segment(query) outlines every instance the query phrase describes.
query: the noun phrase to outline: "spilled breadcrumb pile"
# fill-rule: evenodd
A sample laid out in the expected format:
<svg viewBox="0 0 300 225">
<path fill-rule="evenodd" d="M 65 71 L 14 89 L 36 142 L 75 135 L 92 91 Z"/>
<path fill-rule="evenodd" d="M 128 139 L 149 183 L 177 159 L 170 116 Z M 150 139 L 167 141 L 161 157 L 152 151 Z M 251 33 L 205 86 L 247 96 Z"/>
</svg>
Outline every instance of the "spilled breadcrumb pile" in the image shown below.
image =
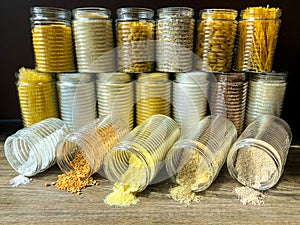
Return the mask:
<svg viewBox="0 0 300 225">
<path fill-rule="evenodd" d="M 65 190 L 71 193 L 75 193 L 80 194 L 82 189 L 88 186 L 97 185 L 99 184 L 91 177 L 88 177 L 89 171 L 90 173 L 90 168 L 89 164 L 86 160 L 83 155 L 80 151 L 78 151 L 75 156 L 73 160 L 70 163 L 70 165 L 73 169 L 64 174 L 58 175 L 58 179 L 56 183 L 56 187 L 61 190 Z"/>
<path fill-rule="evenodd" d="M 178 186 L 170 188 L 168 196 L 174 200 L 186 204 L 186 207 L 190 205 L 193 202 L 200 202 L 200 197 L 196 195 L 197 194 L 193 191 L 198 189 L 198 186 L 202 183 L 206 183 L 209 178 L 210 174 L 208 168 L 202 169 L 203 164 L 201 164 L 202 158 L 197 152 L 193 152 L 189 160 L 178 172 L 176 176 L 176 182 Z"/>
</svg>

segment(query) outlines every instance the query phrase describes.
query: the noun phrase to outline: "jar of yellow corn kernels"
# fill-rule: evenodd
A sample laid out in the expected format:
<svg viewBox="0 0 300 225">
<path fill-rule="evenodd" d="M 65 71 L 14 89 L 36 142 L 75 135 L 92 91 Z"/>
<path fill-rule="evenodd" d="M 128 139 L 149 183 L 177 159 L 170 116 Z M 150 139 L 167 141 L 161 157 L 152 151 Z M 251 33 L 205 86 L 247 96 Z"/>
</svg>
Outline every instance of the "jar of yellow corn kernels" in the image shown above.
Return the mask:
<svg viewBox="0 0 300 225">
<path fill-rule="evenodd" d="M 154 12 L 152 9 L 144 8 L 118 8 L 117 11 L 116 30 L 118 62 L 118 70 L 122 72 L 136 73 L 143 72 L 152 72 L 154 65 L 154 22 L 153 18 Z"/>
<path fill-rule="evenodd" d="M 232 61 L 234 50 L 235 36 L 236 38 L 237 23 L 236 18 L 238 14 L 236 10 L 230 9 L 204 9 L 199 12 L 199 16 L 200 18 L 198 22 L 197 29 L 196 54 L 197 54 L 196 65 L 197 69 L 205 71 L 223 72 L 227 72 L 231 70 L 232 65 Z"/>
<path fill-rule="evenodd" d="M 30 19 L 32 27 L 32 39 L 35 59 L 36 69 L 41 72 L 70 72 L 75 70 L 75 66 L 73 54 L 72 29 L 71 26 L 71 12 L 68 10 L 60 8 L 46 7 L 31 7 L 31 17 Z"/>
</svg>

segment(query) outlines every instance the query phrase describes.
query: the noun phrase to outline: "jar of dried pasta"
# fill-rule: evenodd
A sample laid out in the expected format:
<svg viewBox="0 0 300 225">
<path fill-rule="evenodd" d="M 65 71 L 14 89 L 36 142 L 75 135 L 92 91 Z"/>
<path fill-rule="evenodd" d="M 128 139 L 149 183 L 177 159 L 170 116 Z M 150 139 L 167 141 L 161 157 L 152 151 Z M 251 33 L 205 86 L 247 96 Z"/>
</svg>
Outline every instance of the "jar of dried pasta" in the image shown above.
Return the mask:
<svg viewBox="0 0 300 225">
<path fill-rule="evenodd" d="M 119 140 L 129 132 L 128 126 L 120 119 L 118 117 L 110 115 L 106 115 L 95 120 L 83 126 L 77 131 L 75 131 L 65 136 L 56 146 L 56 157 L 59 168 L 65 173 L 67 173 L 76 169 L 80 166 L 81 170 L 80 172 L 83 177 L 89 177 L 100 170 L 103 165 L 103 160 L 106 155 Z"/>
<path fill-rule="evenodd" d="M 176 186 L 170 189 L 170 195 L 174 200 L 183 202 L 189 204 L 197 199 L 195 192 L 203 191 L 210 187 L 210 186 L 217 177 L 226 160 L 228 152 L 237 137 L 237 133 L 234 124 L 228 119 L 222 116 L 217 116 L 209 115 L 200 121 L 195 123 L 194 128 L 188 133 L 183 135 L 173 146 L 166 156 L 166 170 L 169 175 L 176 184 Z"/>
<path fill-rule="evenodd" d="M 127 123 L 130 129 L 132 129 L 134 125 L 134 85 L 133 80 L 130 74 L 126 73 L 118 72 L 112 73 L 101 73 L 97 74 L 97 95 L 98 115 L 99 117 L 110 114 L 116 115 L 126 123 Z"/>
<path fill-rule="evenodd" d="M 238 26 L 238 37 L 236 53 L 235 60 L 235 70 L 242 71 L 267 72 L 271 72 L 273 67 L 273 63 L 281 21 L 280 17 L 281 15 L 281 9 L 277 8 L 261 7 L 250 7 L 241 11 L 240 19 Z"/>
<path fill-rule="evenodd" d="M 154 18 L 153 20 L 154 13 L 153 9 L 132 7 L 133 8 L 120 8 L 116 10 L 117 15 L 116 24 L 116 31 L 118 62 L 118 71 L 132 73 L 149 72 L 153 71 L 154 67 Z"/>
<path fill-rule="evenodd" d="M 68 125 L 71 131 L 75 131 L 79 129 L 84 125 L 89 123 L 96 119 L 97 115 L 96 108 L 96 96 L 95 79 L 94 74 L 80 73 L 61 73 L 57 75 L 57 83 L 56 81 L 57 88 L 60 112 L 60 116 L 63 121 Z"/>
<path fill-rule="evenodd" d="M 111 11 L 105 8 L 91 7 L 85 7 L 81 8 L 77 8 L 72 10 L 73 17 L 72 24 L 76 54 L 78 72 L 87 72 L 91 73 L 98 72 L 110 72 L 115 70 L 114 53 L 114 48 L 113 29 L 111 15 Z"/>
<path fill-rule="evenodd" d="M 248 90 L 246 111 L 245 120 L 246 125 L 249 125 L 255 118 L 260 116 L 266 114 L 274 115 L 280 117 L 282 112 L 282 108 L 284 103 L 284 99 L 286 90 L 288 72 L 278 72 L 274 71 L 269 73 L 255 73 L 253 72 L 249 73 L 249 86 Z"/>
<path fill-rule="evenodd" d="M 60 8 L 48 7 L 31 7 L 31 18 L 30 18 L 32 29 L 32 39 L 35 59 L 36 69 L 42 72 L 71 72 L 75 70 L 75 66 L 73 52 L 73 48 L 71 20 L 71 12 L 68 10 Z"/>
<path fill-rule="evenodd" d="M 34 69 L 27 69 L 22 66 L 16 74 L 17 80 L 16 84 L 18 92 L 19 104 L 21 111 L 23 125 L 26 127 L 30 126 L 38 122 L 48 118 L 59 118 L 59 109 L 57 101 L 57 94 L 55 86 L 56 81 L 52 74 L 48 73 L 43 73 L 39 72 Z"/>
<path fill-rule="evenodd" d="M 251 122 L 235 142 L 229 152 L 227 159 L 227 167 L 231 176 L 240 183 L 246 186 L 259 190 L 266 190 L 271 188 L 278 183 L 279 180 L 284 171 L 285 164 L 292 139 L 292 134 L 291 129 L 287 123 L 282 119 L 273 115 L 261 115 Z"/>
<path fill-rule="evenodd" d="M 169 73 L 164 73 L 156 72 L 154 73 L 148 73 L 138 74 L 136 82 L 135 94 L 136 98 L 136 125 L 140 124 L 149 117 L 156 114 L 162 114 L 167 116 L 171 116 L 171 80 L 169 80 Z"/>
<path fill-rule="evenodd" d="M 156 21 L 156 70 L 163 72 L 187 72 L 193 70 L 193 57 L 194 35 L 194 26 L 195 22 L 194 15 L 194 11 L 192 8 L 184 7 L 167 7 L 158 9 L 158 17 Z"/>
<path fill-rule="evenodd" d="M 204 9 L 199 12 L 199 19 L 197 27 L 196 35 L 196 52 L 197 56 L 196 63 L 196 68 L 203 71 L 224 72 L 231 71 L 232 67 L 232 61 L 233 57 L 237 26 L 237 22 L 236 18 L 238 14 L 237 10 L 229 9 Z"/>
</svg>

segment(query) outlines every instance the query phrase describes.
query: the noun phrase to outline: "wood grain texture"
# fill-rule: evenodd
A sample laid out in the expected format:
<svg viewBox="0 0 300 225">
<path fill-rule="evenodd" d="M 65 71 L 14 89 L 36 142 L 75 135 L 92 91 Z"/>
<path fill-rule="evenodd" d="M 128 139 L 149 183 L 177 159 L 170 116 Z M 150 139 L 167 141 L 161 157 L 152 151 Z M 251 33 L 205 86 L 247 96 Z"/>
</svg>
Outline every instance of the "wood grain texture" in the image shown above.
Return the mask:
<svg viewBox="0 0 300 225">
<path fill-rule="evenodd" d="M 226 166 L 222 169 L 218 177 L 211 187 L 200 194 L 201 198 L 201 203 L 193 203 L 187 207 L 167 197 L 169 187 L 173 185 L 172 181 L 168 180 L 155 184 L 149 185 L 139 196 L 140 202 L 136 205 L 124 208 L 106 206 L 103 201 L 104 197 L 112 191 L 112 183 L 97 174 L 94 178 L 100 182 L 99 186 L 84 188 L 81 195 L 73 194 L 59 190 L 54 186 L 45 187 L 45 182 L 53 183 L 61 172 L 56 165 L 44 172 L 34 177 L 32 183 L 14 188 L 9 184 L 9 180 L 18 174 L 7 163 L 4 155 L 2 138 L 0 145 L 0 224 L 300 224 L 300 149 L 291 148 L 288 157 L 284 173 L 277 185 L 266 193 L 265 204 L 258 206 L 243 206 L 237 199 L 233 192 L 233 188 L 240 185 L 229 176 Z"/>
</svg>

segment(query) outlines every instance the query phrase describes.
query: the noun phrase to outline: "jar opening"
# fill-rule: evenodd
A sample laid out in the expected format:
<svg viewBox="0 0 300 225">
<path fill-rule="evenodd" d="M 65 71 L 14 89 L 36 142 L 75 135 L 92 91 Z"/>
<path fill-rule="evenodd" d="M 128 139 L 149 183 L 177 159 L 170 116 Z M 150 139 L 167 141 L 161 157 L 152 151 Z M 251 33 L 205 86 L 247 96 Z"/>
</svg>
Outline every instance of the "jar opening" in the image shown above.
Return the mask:
<svg viewBox="0 0 300 225">
<path fill-rule="evenodd" d="M 124 20 L 139 19 L 137 20 L 144 19 L 152 19 L 154 15 L 154 11 L 151 9 L 147 8 L 129 7 L 127 8 L 121 8 L 117 9 L 116 13 L 117 13 L 118 20 Z"/>
<path fill-rule="evenodd" d="M 186 18 L 191 19 L 194 15 L 194 9 L 187 7 L 164 7 L 166 8 L 161 8 L 157 10 L 158 16 L 160 18 Z"/>
</svg>

